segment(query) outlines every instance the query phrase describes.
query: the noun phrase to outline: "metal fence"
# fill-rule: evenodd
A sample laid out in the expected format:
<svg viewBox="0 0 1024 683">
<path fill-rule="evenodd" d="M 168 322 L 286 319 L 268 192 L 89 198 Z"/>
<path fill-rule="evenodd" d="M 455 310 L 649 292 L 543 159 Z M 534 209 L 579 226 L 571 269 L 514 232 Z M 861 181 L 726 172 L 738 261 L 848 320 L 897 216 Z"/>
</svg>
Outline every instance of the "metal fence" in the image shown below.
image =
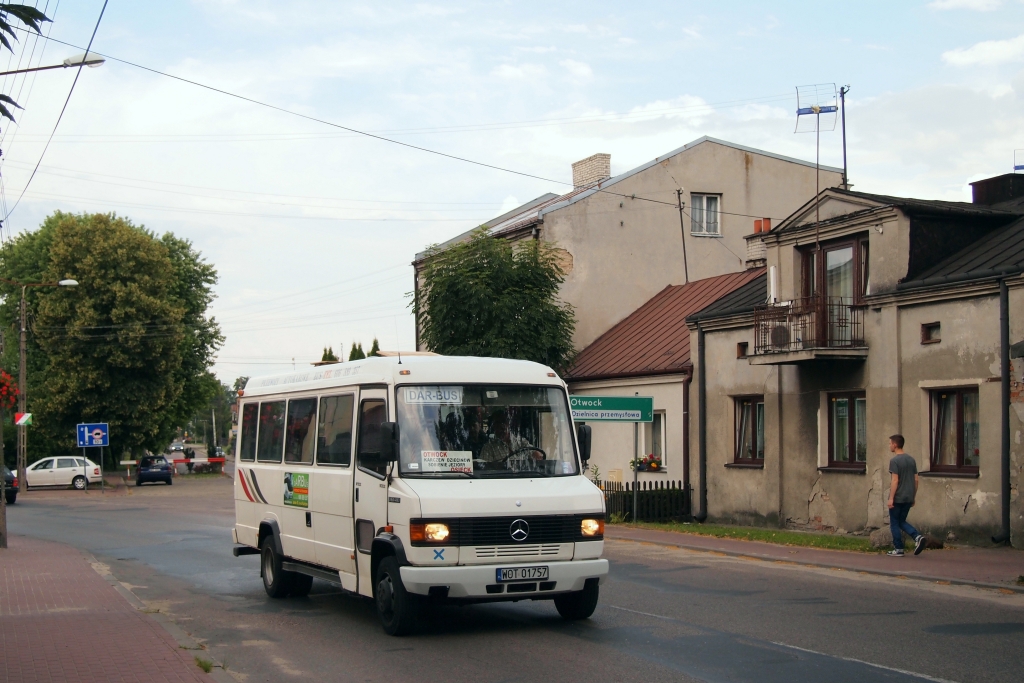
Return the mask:
<svg viewBox="0 0 1024 683">
<path fill-rule="evenodd" d="M 848 299 L 840 297 L 806 297 L 788 303 L 761 307 L 754 310 L 755 334 L 755 354 L 767 354 L 815 348 L 836 348 L 864 346 L 864 307 L 850 304 Z"/>
<path fill-rule="evenodd" d="M 632 482 L 618 482 L 602 481 L 597 484 L 604 492 L 606 503 L 607 519 L 620 519 L 624 521 L 633 521 L 633 500 L 636 495 L 637 516 L 635 521 L 656 522 L 666 522 L 680 520 L 690 517 L 691 511 L 691 490 L 678 481 L 649 481 L 639 482 L 636 492 L 632 488 Z"/>
</svg>

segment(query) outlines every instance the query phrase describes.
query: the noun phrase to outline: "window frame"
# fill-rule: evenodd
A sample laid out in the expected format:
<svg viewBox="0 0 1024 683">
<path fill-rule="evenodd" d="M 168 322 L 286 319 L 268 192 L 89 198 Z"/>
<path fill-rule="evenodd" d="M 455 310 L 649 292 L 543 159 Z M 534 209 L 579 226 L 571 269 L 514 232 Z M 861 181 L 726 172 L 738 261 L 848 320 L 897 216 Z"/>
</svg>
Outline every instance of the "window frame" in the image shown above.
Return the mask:
<svg viewBox="0 0 1024 683">
<path fill-rule="evenodd" d="M 921 326 L 921 344 L 924 345 L 940 343 L 941 341 L 941 321 L 933 321 L 935 322 L 923 323 Z"/>
<path fill-rule="evenodd" d="M 369 403 L 378 403 L 382 404 L 384 415 L 382 422 L 387 422 L 388 414 L 387 400 L 383 397 L 374 397 L 370 397 L 360 398 L 356 415 L 356 423 L 354 424 L 356 448 L 355 455 L 356 467 L 361 471 L 381 480 L 386 478 L 387 465 L 385 462 L 385 473 L 381 473 L 373 469 L 363 466 L 360 460 L 362 452 L 363 441 L 364 407 Z"/>
<path fill-rule="evenodd" d="M 721 220 L 722 212 L 722 203 L 723 197 L 721 193 L 691 192 L 690 199 L 691 235 L 705 237 L 721 237 L 723 233 Z M 711 232 L 707 230 L 707 197 L 713 197 L 717 199 L 717 206 L 715 212 L 717 231 Z M 699 198 L 701 204 L 700 211 L 701 219 L 697 219 L 694 215 L 694 209 Z"/>
<path fill-rule="evenodd" d="M 657 441 L 661 451 L 659 458 L 660 465 L 658 471 L 665 471 L 667 458 L 665 445 L 666 433 L 666 411 L 663 409 L 653 411 L 651 423 L 641 423 L 641 427 L 643 440 L 643 452 L 640 458 L 644 458 L 649 454 L 653 454 L 654 441 Z M 646 427 L 650 424 L 651 437 L 648 443 Z"/>
<path fill-rule="evenodd" d="M 357 447 L 357 437 L 356 428 L 357 417 L 356 409 L 360 405 L 356 398 L 355 392 L 350 390 L 339 393 L 328 393 L 317 396 L 317 404 L 318 414 L 314 462 L 316 466 L 339 468 L 350 468 L 354 459 L 354 454 Z M 348 459 L 345 463 L 325 462 L 320 461 L 320 418 L 323 408 L 323 401 L 329 399 L 343 399 L 347 397 L 351 399 L 350 439 Z"/>
<path fill-rule="evenodd" d="M 257 435 L 255 462 L 265 464 L 283 464 L 285 439 L 285 433 L 287 426 L 287 409 L 288 397 L 281 397 L 266 401 L 260 401 Z M 281 415 L 282 425 L 280 452 L 275 460 L 261 458 L 260 437 L 262 432 L 263 408 L 266 405 L 271 405 L 276 403 L 285 404 Z"/>
<path fill-rule="evenodd" d="M 318 434 L 317 433 L 320 400 L 318 395 L 289 397 L 285 410 L 283 456 L 282 465 L 293 465 L 312 466 L 315 461 Z M 307 439 L 309 435 L 309 430 L 312 429 L 313 444 L 311 458 L 308 462 L 301 460 L 289 460 L 289 446 L 292 438 L 291 429 L 292 404 L 304 401 L 314 401 L 312 419 L 307 430 Z"/>
<path fill-rule="evenodd" d="M 865 441 L 865 459 L 861 461 L 856 461 L 856 399 L 863 399 L 865 403 L 865 423 L 867 419 L 866 400 L 866 392 L 862 390 L 852 390 L 854 391 L 832 392 L 827 393 L 828 455 L 827 467 L 835 469 L 849 469 L 866 471 L 867 451 L 868 440 Z M 839 399 L 848 399 L 848 430 L 847 441 L 849 461 L 837 460 L 835 456 L 835 431 L 833 407 L 833 402 Z M 870 433 L 865 424 L 865 429 L 865 433 Z"/>
<path fill-rule="evenodd" d="M 733 397 L 734 435 L 734 453 L 733 464 L 738 465 L 763 467 L 765 460 L 765 453 L 764 449 L 765 441 L 764 433 L 765 421 L 765 404 L 764 395 L 742 395 Z M 744 435 L 741 431 L 743 404 L 751 404 L 751 440 L 753 447 L 754 457 L 748 458 L 740 456 Z M 761 406 L 760 436 L 761 448 L 759 458 L 757 447 L 757 406 Z"/>
<path fill-rule="evenodd" d="M 862 305 L 866 296 L 870 295 L 870 265 L 869 261 L 870 247 L 868 234 L 859 234 L 832 241 L 820 243 L 822 258 L 816 259 L 818 250 L 815 245 L 799 248 L 801 267 L 801 297 L 810 298 L 820 295 L 828 295 L 825 291 L 825 265 L 827 261 L 825 254 L 830 251 L 853 247 L 854 281 L 854 294 L 853 305 Z"/>
<path fill-rule="evenodd" d="M 964 465 L 964 436 L 965 428 L 963 404 L 963 398 L 965 394 L 974 394 L 978 403 L 978 416 L 979 432 L 982 412 L 980 405 L 980 392 L 978 386 L 961 386 L 941 389 L 933 389 L 929 391 L 929 471 L 947 473 L 971 474 L 976 475 L 980 473 L 980 443 L 979 447 L 979 465 Z M 941 394 L 956 394 L 956 432 L 957 464 L 954 466 L 938 463 L 939 445 L 937 437 L 938 425 L 936 421 L 936 410 Z"/>
<path fill-rule="evenodd" d="M 259 411 L 260 401 L 249 401 L 242 403 L 239 415 L 238 458 L 239 462 L 255 462 L 258 445 Z M 246 456 L 244 452 L 245 436 L 247 432 L 245 422 L 245 409 L 250 406 L 255 407 L 254 433 L 252 437 L 253 450 L 251 458 Z"/>
</svg>

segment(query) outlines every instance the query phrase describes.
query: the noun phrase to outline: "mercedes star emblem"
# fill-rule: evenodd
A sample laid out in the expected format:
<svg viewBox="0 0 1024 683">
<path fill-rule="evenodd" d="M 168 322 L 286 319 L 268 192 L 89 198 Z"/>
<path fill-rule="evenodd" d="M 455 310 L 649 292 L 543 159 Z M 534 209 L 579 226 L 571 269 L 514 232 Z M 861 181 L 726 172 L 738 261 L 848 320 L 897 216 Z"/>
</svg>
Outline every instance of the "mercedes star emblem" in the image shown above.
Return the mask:
<svg viewBox="0 0 1024 683">
<path fill-rule="evenodd" d="M 517 519 L 510 525 L 510 534 L 513 540 L 520 542 L 524 541 L 529 536 L 529 525 L 524 519 Z"/>
</svg>

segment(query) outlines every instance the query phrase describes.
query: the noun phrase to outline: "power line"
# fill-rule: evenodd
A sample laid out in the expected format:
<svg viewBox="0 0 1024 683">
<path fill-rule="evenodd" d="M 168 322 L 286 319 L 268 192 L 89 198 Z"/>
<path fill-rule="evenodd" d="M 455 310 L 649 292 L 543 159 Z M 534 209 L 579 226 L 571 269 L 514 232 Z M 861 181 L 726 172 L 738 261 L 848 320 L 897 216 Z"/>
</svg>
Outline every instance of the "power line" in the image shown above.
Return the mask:
<svg viewBox="0 0 1024 683">
<path fill-rule="evenodd" d="M 28 188 L 34 178 L 65 112 L 83 68 L 85 65 L 85 59 L 83 58 L 78 67 L 73 82 L 61 111 L 34 169 L 14 206 L 4 216 L 5 222 L 16 209 Z M 86 56 L 89 54 L 107 5 L 109 0 L 104 0 L 101 11 L 85 51 Z"/>
</svg>

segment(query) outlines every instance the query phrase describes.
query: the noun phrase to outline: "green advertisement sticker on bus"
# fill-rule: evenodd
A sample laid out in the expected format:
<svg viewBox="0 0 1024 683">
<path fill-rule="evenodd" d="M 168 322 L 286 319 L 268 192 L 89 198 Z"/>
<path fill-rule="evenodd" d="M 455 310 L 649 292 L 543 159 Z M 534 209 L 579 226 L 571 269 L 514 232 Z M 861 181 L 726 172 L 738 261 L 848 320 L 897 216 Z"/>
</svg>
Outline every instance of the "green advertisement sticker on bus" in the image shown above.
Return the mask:
<svg viewBox="0 0 1024 683">
<path fill-rule="evenodd" d="M 304 508 L 308 508 L 309 496 L 309 473 L 285 473 L 284 478 L 285 487 L 283 503 L 285 505 Z"/>
</svg>

